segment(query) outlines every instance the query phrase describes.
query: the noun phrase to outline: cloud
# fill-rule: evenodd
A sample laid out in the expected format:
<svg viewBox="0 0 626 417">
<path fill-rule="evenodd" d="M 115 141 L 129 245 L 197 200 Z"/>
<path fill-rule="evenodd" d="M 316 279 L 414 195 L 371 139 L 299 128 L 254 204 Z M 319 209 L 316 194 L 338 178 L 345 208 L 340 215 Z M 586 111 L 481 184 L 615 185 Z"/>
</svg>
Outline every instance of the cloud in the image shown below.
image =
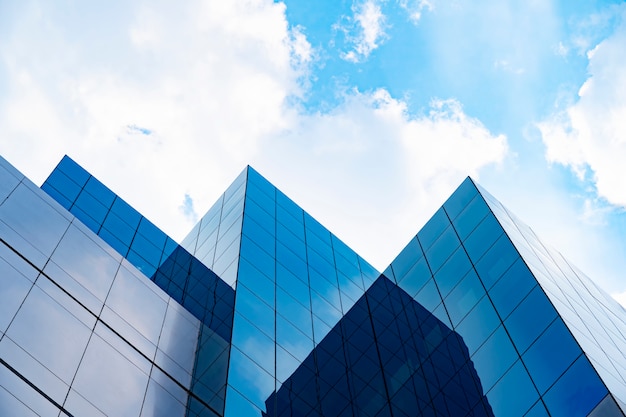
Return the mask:
<svg viewBox="0 0 626 417">
<path fill-rule="evenodd" d="M 433 11 L 434 7 L 432 2 L 428 0 L 399 0 L 399 4 L 409 15 L 409 19 L 416 25 L 421 19 L 423 11 Z"/>
<path fill-rule="evenodd" d="M 290 28 L 285 17 L 285 5 L 267 0 L 231 1 L 193 1 L 181 6 L 165 2 L 115 1 L 99 6 L 74 3 L 62 9 L 50 3 L 31 0 L 15 6 L 3 18 L 5 35 L 0 45 L 0 138 L 4 155 L 37 182 L 41 182 L 64 153 L 68 153 L 158 224 L 178 238 L 190 227 L 189 220 L 180 215 L 178 204 L 189 194 L 200 210 L 208 208 L 256 152 L 259 138 L 285 130 L 290 118 L 286 103 L 299 97 L 305 87 L 309 62 L 312 58 L 311 48 L 299 28 Z"/>
<path fill-rule="evenodd" d="M 484 167 L 502 162 L 508 150 L 506 136 L 492 134 L 481 122 L 465 114 L 457 100 L 433 100 L 427 113 L 411 117 L 404 101 L 394 98 L 387 90 L 379 89 L 371 92 L 347 91 L 342 104 L 328 112 L 300 116 L 292 129 L 263 143 L 269 151 L 253 161 L 255 166 L 280 188 L 375 266 L 384 268 L 468 174 L 477 177 Z"/>
<path fill-rule="evenodd" d="M 181 239 L 190 230 L 196 213 L 204 213 L 248 162 L 252 164 L 303 207 L 379 267 L 383 269 L 467 174 L 478 175 L 484 167 L 499 163 L 507 152 L 506 137 L 492 133 L 479 121 L 466 114 L 457 100 L 434 100 L 424 114 L 410 116 L 406 103 L 384 89 L 362 92 L 348 88 L 339 104 L 322 112 L 303 112 L 299 103 L 314 79 L 309 68 L 316 56 L 301 28 L 288 25 L 283 4 L 268 0 L 194 1 L 181 6 L 166 3 L 112 2 L 95 10 L 76 2 L 61 13 L 45 2 L 29 1 L 12 10 L 5 40 L 0 45 L 0 83 L 8 86 L 0 99 L 0 139 L 4 156 L 40 184 L 65 152 L 74 158 L 175 239 Z M 383 40 L 384 18 L 377 3 L 366 2 L 354 7 L 358 35 L 353 50 L 361 60 Z"/>
<path fill-rule="evenodd" d="M 626 158 L 626 86 L 626 73 L 623 69 L 626 65 L 626 22 L 622 22 L 612 35 L 604 40 L 588 53 L 589 61 L 589 76 L 578 92 L 577 100 L 538 124 L 546 150 L 545 155 L 548 161 L 569 167 L 581 181 L 586 181 L 592 184 L 597 195 L 613 205 L 626 208 L 626 189 L 623 184 L 623 169 Z M 622 15 L 626 17 L 625 7 Z"/>
<path fill-rule="evenodd" d="M 357 63 L 365 61 L 374 50 L 385 40 L 387 36 L 385 32 L 386 24 L 386 19 L 381 10 L 380 4 L 374 0 L 368 0 L 356 3 L 352 6 L 353 16 L 346 18 L 346 23 L 337 27 L 343 31 L 347 42 L 350 47 L 348 51 L 341 54 L 342 59 L 352 62 Z"/>
</svg>

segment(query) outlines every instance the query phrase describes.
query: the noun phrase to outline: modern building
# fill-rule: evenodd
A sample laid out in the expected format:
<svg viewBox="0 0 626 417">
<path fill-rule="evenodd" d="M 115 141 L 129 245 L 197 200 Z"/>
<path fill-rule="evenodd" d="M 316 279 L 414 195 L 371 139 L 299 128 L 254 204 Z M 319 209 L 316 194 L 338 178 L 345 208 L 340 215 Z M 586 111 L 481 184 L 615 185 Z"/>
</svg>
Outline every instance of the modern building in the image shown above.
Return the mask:
<svg viewBox="0 0 626 417">
<path fill-rule="evenodd" d="M 530 229 L 468 177 L 383 273 L 379 272 L 254 170 L 248 166 L 180 244 L 173 240 L 70 158 L 65 156 L 40 189 L 0 157 L 0 415 L 7 416 L 419 416 L 564 416 L 625 416 L 626 406 L 626 311 L 556 251 L 544 246 Z"/>
</svg>

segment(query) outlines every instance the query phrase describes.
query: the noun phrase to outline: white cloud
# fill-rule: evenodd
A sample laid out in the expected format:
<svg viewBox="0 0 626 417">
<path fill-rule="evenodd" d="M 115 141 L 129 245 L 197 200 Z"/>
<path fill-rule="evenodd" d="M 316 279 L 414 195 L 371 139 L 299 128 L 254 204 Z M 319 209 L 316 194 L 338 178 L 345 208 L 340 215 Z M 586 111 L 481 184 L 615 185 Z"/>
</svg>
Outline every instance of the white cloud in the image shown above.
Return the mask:
<svg viewBox="0 0 626 417">
<path fill-rule="evenodd" d="M 352 6 L 353 16 L 348 18 L 345 25 L 339 26 L 346 36 L 346 40 L 350 47 L 348 51 L 342 53 L 342 58 L 348 61 L 356 63 L 366 60 L 373 51 L 385 40 L 387 36 L 385 32 L 386 24 L 386 20 L 385 16 L 382 12 L 380 4 L 374 0 L 367 0 L 356 3 Z"/>
<path fill-rule="evenodd" d="M 41 182 L 64 153 L 70 154 L 158 224 L 178 238 L 190 227 L 189 221 L 180 215 L 179 206 L 191 195 L 198 210 L 206 209 L 258 150 L 259 138 L 279 132 L 287 126 L 290 111 L 285 106 L 287 98 L 301 94 L 311 56 L 310 46 L 298 28 L 290 30 L 286 22 L 284 5 L 267 0 L 228 1 L 193 1 L 184 5 L 165 3 L 111 2 L 97 10 L 81 4 L 74 4 L 61 11 L 50 2 L 29 1 L 13 8 L 7 35 L 0 44 L 0 142 L 3 154 L 36 181 Z"/>
<path fill-rule="evenodd" d="M 504 136 L 491 134 L 480 122 L 466 115 L 456 100 L 434 100 L 428 114 L 410 117 L 406 104 L 383 89 L 371 92 L 349 91 L 341 104 L 324 113 L 302 114 L 295 98 L 306 92 L 309 66 L 316 56 L 301 28 L 288 28 L 284 5 L 267 0 L 243 0 L 227 2 L 199 1 L 181 5 L 134 2 L 107 3 L 105 10 L 55 10 L 47 3 L 25 2 L 12 13 L 10 33 L 0 45 L 0 84 L 8 86 L 0 100 L 0 144 L 5 157 L 39 183 L 66 152 L 172 236 L 180 240 L 190 228 L 196 214 L 202 214 L 249 162 L 376 266 L 383 268 L 467 174 L 478 174 L 482 167 L 501 161 L 507 149 Z M 354 52 L 364 57 L 381 42 L 385 20 L 374 2 L 355 9 L 362 34 Z M 88 23 L 66 16 L 90 16 Z"/>
<path fill-rule="evenodd" d="M 546 150 L 546 157 L 548 161 L 570 167 L 580 180 L 590 180 L 594 185 L 598 195 L 610 203 L 622 207 L 626 207 L 626 189 L 623 182 L 624 161 L 626 160 L 626 110 L 626 57 L 626 21 L 614 33 L 589 52 L 589 77 L 579 90 L 577 101 L 539 124 Z"/>
<path fill-rule="evenodd" d="M 433 11 L 434 7 L 432 2 L 428 0 L 399 0 L 399 5 L 409 14 L 409 18 L 413 23 L 417 24 L 421 19 L 423 11 Z"/>
<path fill-rule="evenodd" d="M 301 116 L 296 126 L 285 134 L 265 142 L 270 151 L 254 161 L 255 166 L 280 188 L 294 199 L 375 266 L 384 268 L 467 175 L 477 176 L 483 167 L 501 162 L 507 152 L 506 137 L 489 132 L 479 121 L 466 115 L 456 100 L 434 100 L 428 113 L 415 118 L 408 115 L 406 103 L 391 96 L 386 90 L 381 89 L 367 93 L 353 91 L 348 93 L 343 104 L 328 113 Z"/>
</svg>

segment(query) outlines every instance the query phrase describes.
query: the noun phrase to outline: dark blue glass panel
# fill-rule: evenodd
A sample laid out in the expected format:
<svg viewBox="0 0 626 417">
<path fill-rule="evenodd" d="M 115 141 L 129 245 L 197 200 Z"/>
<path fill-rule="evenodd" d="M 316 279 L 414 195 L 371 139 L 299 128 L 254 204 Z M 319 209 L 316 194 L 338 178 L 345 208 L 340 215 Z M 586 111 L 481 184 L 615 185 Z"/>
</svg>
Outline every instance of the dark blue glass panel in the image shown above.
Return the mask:
<svg viewBox="0 0 626 417">
<path fill-rule="evenodd" d="M 126 246 L 130 246 L 133 239 L 135 233 L 135 229 L 131 228 L 127 223 L 123 221 L 114 213 L 110 212 L 107 216 L 102 227 L 108 231 Z"/>
<path fill-rule="evenodd" d="M 61 193 L 54 188 L 48 183 L 44 183 L 41 188 L 56 201 L 68 211 L 73 203 L 74 202 L 69 200 Z"/>
<path fill-rule="evenodd" d="M 483 389 L 488 391 L 506 372 L 517 359 L 518 357 L 512 343 L 503 327 L 501 325 L 489 338 L 471 358 L 478 372 Z"/>
<path fill-rule="evenodd" d="M 459 241 L 455 231 L 452 227 L 448 227 L 432 245 L 426 252 L 426 258 L 428 261 L 430 269 L 434 273 L 436 272 L 460 245 L 460 241 Z"/>
<path fill-rule="evenodd" d="M 452 222 L 461 240 L 466 239 L 478 225 L 490 212 L 490 210 L 481 195 L 476 195 L 458 216 Z"/>
<path fill-rule="evenodd" d="M 520 417 L 526 414 L 526 413 L 537 400 L 539 396 L 532 383 L 522 363 L 518 360 L 515 364 L 494 387 L 487 395 L 488 400 L 493 410 L 495 416 Z"/>
<path fill-rule="evenodd" d="M 468 347 L 470 354 L 473 354 L 487 339 L 500 323 L 500 321 L 488 297 L 483 297 L 474 308 L 461 322 L 455 329 L 463 338 Z"/>
<path fill-rule="evenodd" d="M 86 183 L 90 176 L 90 174 L 79 165 L 66 155 L 65 155 L 59 163 L 56 169 L 60 169 L 64 174 L 78 184 L 82 186 Z"/>
<path fill-rule="evenodd" d="M 582 352 L 577 344 L 561 319 L 557 318 L 528 350 L 522 358 L 532 378 L 540 393 L 543 394 L 571 364 Z"/>
<path fill-rule="evenodd" d="M 528 348 L 547 327 L 557 315 L 556 311 L 548 299 L 539 286 L 536 286 L 517 308 L 511 314 L 505 322 L 505 326 L 509 333 L 519 352 L 522 353 Z"/>
<path fill-rule="evenodd" d="M 500 236 L 500 237 L 483 256 L 476 265 L 476 269 L 485 287 L 489 290 L 500 277 L 511 265 L 515 260 L 519 258 L 519 254 L 505 233 Z"/>
<path fill-rule="evenodd" d="M 115 198 L 115 194 L 94 177 L 92 175 L 87 182 L 84 187 L 84 191 L 88 192 L 102 204 L 106 207 L 110 208 Z"/>
<path fill-rule="evenodd" d="M 578 417 L 586 416 L 604 397 L 607 393 L 606 388 L 585 356 L 581 355 L 566 372 L 544 396 L 544 401 L 552 417 Z"/>
<path fill-rule="evenodd" d="M 164 232 L 163 232 L 151 222 L 144 217 L 143 217 L 140 222 L 139 226 L 137 230 L 141 235 L 160 250 L 163 250 L 167 236 Z"/>
<path fill-rule="evenodd" d="M 416 295 L 422 288 L 432 277 L 425 258 L 421 258 L 406 274 L 400 277 L 396 276 L 398 280 L 398 285 L 412 296 Z"/>
<path fill-rule="evenodd" d="M 465 251 L 462 247 L 458 247 L 454 253 L 449 257 L 445 263 L 435 274 L 435 280 L 443 298 L 445 298 L 466 274 L 472 267 Z"/>
<path fill-rule="evenodd" d="M 454 219 L 468 204 L 478 193 L 478 192 L 471 179 L 468 176 L 443 205 L 450 219 Z"/>
<path fill-rule="evenodd" d="M 392 267 L 394 274 L 398 281 L 401 281 L 406 273 L 413 267 L 418 260 L 424 256 L 417 238 L 413 238 L 401 252 L 392 263 Z"/>
<path fill-rule="evenodd" d="M 157 267 L 160 265 L 160 261 L 162 256 L 162 246 L 158 247 L 154 245 L 140 234 L 136 234 L 132 242 L 131 246 L 131 250 L 135 252 L 141 256 L 145 260 L 149 262 L 152 266 Z"/>
<path fill-rule="evenodd" d="M 133 228 L 137 228 L 141 219 L 141 215 L 134 209 L 123 200 L 119 198 L 116 198 L 111 208 L 112 213 L 114 213 L 130 226 Z"/>
<path fill-rule="evenodd" d="M 497 310 L 502 318 L 506 319 L 508 316 L 537 283 L 536 280 L 522 259 L 518 259 L 494 286 L 490 291 L 490 296 Z"/>
<path fill-rule="evenodd" d="M 108 212 L 108 208 L 101 204 L 101 203 L 88 193 L 82 192 L 78 197 L 75 203 L 75 207 L 77 207 L 85 213 L 87 213 L 90 217 L 101 225 L 103 222 Z"/>
<path fill-rule="evenodd" d="M 418 233 L 417 236 L 421 244 L 423 250 L 427 251 L 432 244 L 450 224 L 450 222 L 443 208 L 440 208 L 426 224 Z"/>
<path fill-rule="evenodd" d="M 280 264 L 276 264 L 276 279 L 277 285 L 285 290 L 289 294 L 304 306 L 310 306 L 310 300 L 308 280 L 305 275 L 306 283 L 297 277 L 286 268 Z"/>
<path fill-rule="evenodd" d="M 445 305 L 452 321 L 452 325 L 457 325 L 469 312 L 485 294 L 485 291 L 475 272 L 471 269 L 457 286 L 456 286 L 445 300 Z"/>
<path fill-rule="evenodd" d="M 476 264 L 482 256 L 500 236 L 504 232 L 497 220 L 493 215 L 488 215 L 474 230 L 464 242 L 464 246 L 471 260 Z"/>
<path fill-rule="evenodd" d="M 111 233 L 106 229 L 102 228 L 98 234 L 99 236 L 119 253 L 124 257 L 128 254 L 129 246 L 118 239 L 116 234 Z"/>
<path fill-rule="evenodd" d="M 78 196 L 81 191 L 81 186 L 68 177 L 59 170 L 54 170 L 50 175 L 42 187 L 45 191 L 44 186 L 51 186 L 57 191 L 65 198 L 73 203 Z"/>
</svg>

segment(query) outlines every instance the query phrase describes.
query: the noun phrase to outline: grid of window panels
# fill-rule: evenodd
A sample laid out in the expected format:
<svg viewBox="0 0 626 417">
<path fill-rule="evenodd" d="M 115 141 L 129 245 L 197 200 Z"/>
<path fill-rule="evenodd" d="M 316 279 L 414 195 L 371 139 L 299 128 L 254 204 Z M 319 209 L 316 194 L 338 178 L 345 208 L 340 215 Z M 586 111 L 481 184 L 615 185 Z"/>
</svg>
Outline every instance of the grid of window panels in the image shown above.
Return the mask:
<svg viewBox="0 0 626 417">
<path fill-rule="evenodd" d="M 69 158 L 64 158 L 43 186 L 47 196 L 3 160 L 0 171 L 0 411 L 14 415 L 245 416 L 569 416 L 623 416 L 626 312 L 556 251 L 542 245 L 531 230 L 468 178 L 406 247 L 382 275 L 259 174 L 248 166 L 181 243 L 177 244 Z"/>
</svg>

